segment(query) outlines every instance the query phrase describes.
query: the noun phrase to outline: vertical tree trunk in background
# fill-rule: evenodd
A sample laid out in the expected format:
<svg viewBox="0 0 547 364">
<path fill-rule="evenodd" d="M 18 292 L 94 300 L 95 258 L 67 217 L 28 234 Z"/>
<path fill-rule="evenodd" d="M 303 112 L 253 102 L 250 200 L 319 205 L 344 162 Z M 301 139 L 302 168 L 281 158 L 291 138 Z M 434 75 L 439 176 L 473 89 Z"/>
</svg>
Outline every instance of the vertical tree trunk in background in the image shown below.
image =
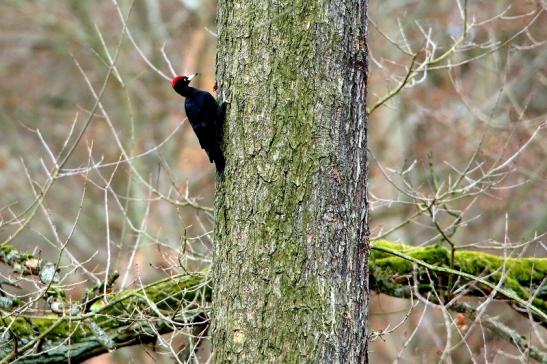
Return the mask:
<svg viewBox="0 0 547 364">
<path fill-rule="evenodd" d="M 366 113 L 365 108 L 367 56 L 366 32 L 367 0 L 220 0 L 218 4 L 218 34 L 217 76 L 220 90 L 230 102 L 224 133 L 227 168 L 224 179 L 219 179 L 216 200 L 217 226 L 215 232 L 216 247 L 213 270 L 213 341 L 216 363 L 308 362 L 313 363 L 367 363 L 368 240 L 367 205 Z"/>
</svg>

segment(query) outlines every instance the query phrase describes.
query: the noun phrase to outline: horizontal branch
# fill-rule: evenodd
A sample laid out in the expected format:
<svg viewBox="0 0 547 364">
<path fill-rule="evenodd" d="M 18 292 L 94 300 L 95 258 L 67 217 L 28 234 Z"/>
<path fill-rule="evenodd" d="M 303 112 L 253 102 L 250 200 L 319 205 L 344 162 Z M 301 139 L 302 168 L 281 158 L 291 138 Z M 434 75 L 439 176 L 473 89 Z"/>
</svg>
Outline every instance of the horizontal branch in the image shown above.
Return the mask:
<svg viewBox="0 0 547 364">
<path fill-rule="evenodd" d="M 4 335 L 0 337 L 0 363 L 7 363 L 17 358 L 19 363 L 41 362 L 50 363 L 70 361 L 75 363 L 124 346 L 155 342 L 159 335 L 199 323 L 205 322 L 212 291 L 205 271 L 198 274 L 180 274 L 145 286 L 97 297 L 89 295 L 94 300 L 91 305 L 88 297 L 78 304 L 71 303 L 71 310 L 59 310 L 57 314 L 49 313 L 40 316 L 27 314 L 17 315 L 4 307 L 0 324 Z M 410 297 L 414 285 L 422 292 L 435 290 L 439 292 L 446 288 L 450 273 L 459 278 L 452 288 L 457 290 L 468 284 L 466 295 L 485 295 L 485 291 L 496 289 L 499 296 L 516 304 L 523 305 L 540 318 L 546 314 L 545 303 L 547 290 L 541 288 L 547 272 L 547 258 L 504 258 L 475 251 L 456 251 L 454 269 L 450 269 L 450 251 L 441 246 L 416 247 L 382 240 L 373 242 L 370 260 L 370 285 L 372 289 L 388 295 L 404 298 Z M 17 253 L 19 262 L 35 259 L 32 255 Z M 526 340 L 522 336 L 517 344 L 520 349 L 527 346 Z M 25 274 L 38 274 L 36 269 L 19 272 Z M 5 263 L 13 262 L 4 256 L 1 261 Z M 504 284 L 496 287 L 503 274 Z M 515 334 L 511 335 L 507 340 L 515 342 Z M 503 337 L 507 330 L 497 331 Z M 493 325 L 486 325 L 495 331 Z M 541 355 L 546 355 L 535 349 Z"/>
</svg>

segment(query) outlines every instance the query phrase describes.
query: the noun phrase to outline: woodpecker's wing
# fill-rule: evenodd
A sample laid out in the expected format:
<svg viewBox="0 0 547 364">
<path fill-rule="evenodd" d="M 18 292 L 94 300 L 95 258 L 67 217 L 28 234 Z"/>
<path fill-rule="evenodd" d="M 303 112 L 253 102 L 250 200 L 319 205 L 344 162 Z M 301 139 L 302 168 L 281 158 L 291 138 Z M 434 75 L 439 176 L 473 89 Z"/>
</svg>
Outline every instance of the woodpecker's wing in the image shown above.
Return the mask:
<svg viewBox="0 0 547 364">
<path fill-rule="evenodd" d="M 187 97 L 185 103 L 185 108 L 186 114 L 192 126 L 205 123 L 213 126 L 216 117 L 217 107 L 216 101 L 212 95 L 207 92 L 200 91 L 196 93 L 193 97 Z"/>
<path fill-rule="evenodd" d="M 216 142 L 216 137 L 217 133 L 216 128 L 216 120 L 217 106 L 216 101 L 212 95 L 207 92 L 201 91 L 190 97 L 186 97 L 185 106 L 186 114 L 191 125 L 200 143 L 201 147 L 208 152 Z"/>
</svg>

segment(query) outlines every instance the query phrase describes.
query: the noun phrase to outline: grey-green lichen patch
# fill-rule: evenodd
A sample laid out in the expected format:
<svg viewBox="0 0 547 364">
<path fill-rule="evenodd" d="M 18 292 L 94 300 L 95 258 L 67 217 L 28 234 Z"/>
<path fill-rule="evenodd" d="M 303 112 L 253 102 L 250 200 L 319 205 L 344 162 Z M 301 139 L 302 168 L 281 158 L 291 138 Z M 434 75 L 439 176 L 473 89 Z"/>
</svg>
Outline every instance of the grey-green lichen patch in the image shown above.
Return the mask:
<svg viewBox="0 0 547 364">
<path fill-rule="evenodd" d="M 57 268 L 53 263 L 49 262 L 48 262 L 44 264 L 39 273 L 39 275 L 41 282 L 47 285 L 53 283 L 58 283 L 60 278 L 57 272 Z"/>
<path fill-rule="evenodd" d="M 108 333 L 99 326 L 98 326 L 96 322 L 92 320 L 87 320 L 87 324 L 90 329 L 93 333 L 94 337 L 106 348 L 108 349 L 112 349 L 115 345 L 114 341 L 113 340 L 108 334 Z"/>
</svg>

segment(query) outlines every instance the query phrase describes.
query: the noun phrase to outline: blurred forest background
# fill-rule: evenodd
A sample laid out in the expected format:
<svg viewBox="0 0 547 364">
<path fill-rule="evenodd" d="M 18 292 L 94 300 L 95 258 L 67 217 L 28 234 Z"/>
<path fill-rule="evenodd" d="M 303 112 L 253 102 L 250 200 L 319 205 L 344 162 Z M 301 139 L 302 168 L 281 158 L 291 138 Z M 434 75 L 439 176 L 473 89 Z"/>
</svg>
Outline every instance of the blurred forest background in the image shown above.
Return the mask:
<svg viewBox="0 0 547 364">
<path fill-rule="evenodd" d="M 207 266 L 211 252 L 212 212 L 215 171 L 200 147 L 183 112 L 183 99 L 172 91 L 170 83 L 151 68 L 142 55 L 166 75 L 171 76 L 162 49 L 178 74 L 200 72 L 195 86 L 212 92 L 215 81 L 215 1 L 179 0 L 118 1 L 124 15 L 132 8 L 127 25 L 136 47 L 127 35 L 123 37 L 115 70 L 107 82 L 102 99 L 104 109 L 92 110 L 95 100 L 85 78 L 98 94 L 107 73 L 110 59 L 115 57 L 123 26 L 113 1 L 41 0 L 1 0 L 0 5 L 0 132 L 0 239 L 54 261 L 60 260 L 62 282 L 73 299 L 81 299 L 86 289 L 117 269 L 121 274 L 116 286 L 117 290 L 167 277 L 183 268 L 194 271 Z M 465 17 L 476 25 L 447 57 L 452 67 L 436 63 L 418 74 L 395 96 L 371 113 L 369 123 L 371 214 L 372 236 L 419 245 L 440 242 L 441 229 L 459 246 L 515 256 L 547 256 L 541 234 L 547 231 L 547 130 L 537 128 L 547 120 L 547 14 L 543 1 L 468 1 Z M 418 65 L 435 49 L 438 56 L 449 49 L 463 32 L 464 1 L 446 0 L 431 1 L 387 0 L 369 2 L 369 41 L 370 51 L 369 108 L 401 81 L 413 60 Z M 412 302 L 374 294 L 371 304 L 371 329 L 380 330 L 404 323 L 371 344 L 373 363 L 433 363 L 444 348 L 447 334 L 440 310 Z M 497 337 L 476 326 L 462 344 L 453 349 L 448 362 L 505 363 L 522 362 L 522 354 Z M 174 335 L 155 347 L 126 348 L 88 361 L 94 363 L 171 362 L 170 352 L 179 350 L 183 340 Z M 518 330 L 530 334 L 535 345 L 545 345 L 545 331 L 500 303 L 491 303 L 488 312 Z M 447 191 L 452 197 L 424 208 L 424 201 L 433 201 L 467 165 L 473 165 L 465 180 L 481 180 L 476 189 Z M 47 175 L 55 166 L 51 157 L 68 151 L 89 118 L 90 124 L 57 176 Z M 32 204 L 50 180 L 54 180 L 41 205 Z M 504 164 L 502 173 L 482 178 L 491 167 Z M 29 277 L 20 284 L 32 296 L 34 284 Z M 257 26 L 267 26 L 267 15 L 257 21 Z M 0 266 L 1 277 L 7 277 L 10 270 Z M 21 290 L 6 289 L 7 294 L 21 294 Z"/>
</svg>

